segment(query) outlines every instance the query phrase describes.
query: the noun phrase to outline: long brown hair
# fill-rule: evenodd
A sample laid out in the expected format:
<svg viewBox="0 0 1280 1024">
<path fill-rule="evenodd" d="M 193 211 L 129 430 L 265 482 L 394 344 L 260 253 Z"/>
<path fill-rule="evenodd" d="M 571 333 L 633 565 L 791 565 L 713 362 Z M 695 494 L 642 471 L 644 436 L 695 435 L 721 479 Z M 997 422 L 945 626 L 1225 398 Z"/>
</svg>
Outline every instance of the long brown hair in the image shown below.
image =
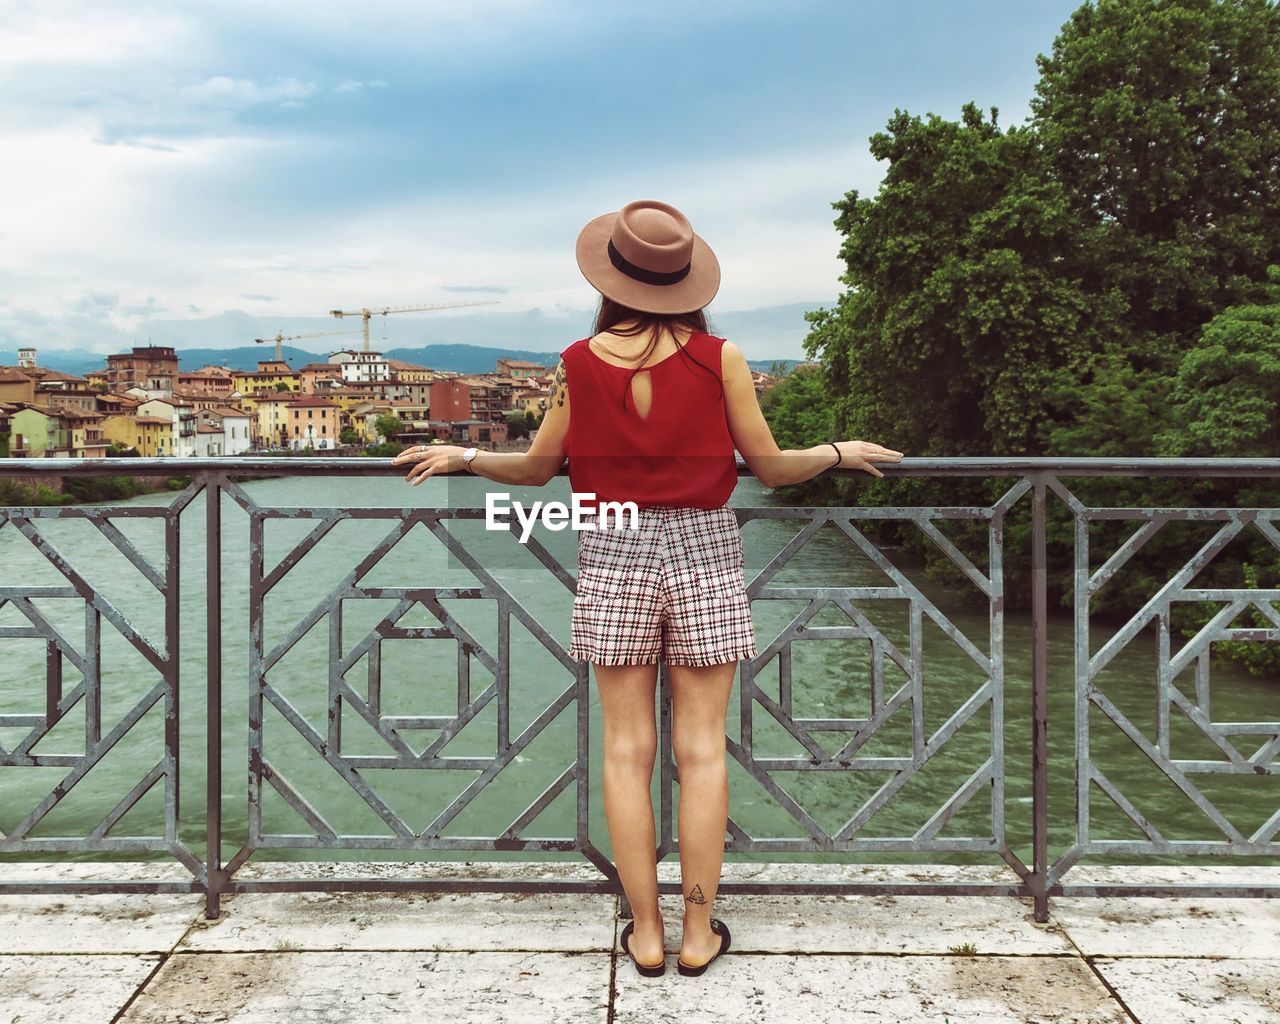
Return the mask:
<svg viewBox="0 0 1280 1024">
<path fill-rule="evenodd" d="M 635 310 L 601 294 L 592 329 L 592 337 L 606 331 L 621 337 L 634 337 L 648 333 L 651 340 L 640 362 L 652 352 L 663 330 L 670 332 L 681 357 L 690 360 L 714 376 L 719 383 L 723 395 L 723 382 L 718 372 L 713 371 L 690 353 L 675 337 L 677 327 L 709 334 L 712 326 L 704 308 L 676 314 L 662 314 Z M 628 384 L 623 393 L 623 408 L 625 412 L 626 399 L 631 390 L 630 384 L 634 374 L 645 367 L 639 366 L 632 369 Z M 618 330 L 617 325 L 631 321 L 631 325 Z"/>
</svg>

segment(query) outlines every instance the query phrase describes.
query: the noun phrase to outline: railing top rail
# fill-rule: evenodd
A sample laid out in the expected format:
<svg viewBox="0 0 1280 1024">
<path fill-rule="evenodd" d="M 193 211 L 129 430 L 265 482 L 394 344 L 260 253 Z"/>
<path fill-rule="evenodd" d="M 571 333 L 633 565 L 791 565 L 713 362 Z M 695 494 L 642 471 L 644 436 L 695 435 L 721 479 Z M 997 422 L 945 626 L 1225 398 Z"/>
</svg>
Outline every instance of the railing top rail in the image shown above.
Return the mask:
<svg viewBox="0 0 1280 1024">
<path fill-rule="evenodd" d="M 1044 474 L 1069 477 L 1098 476 L 1280 477 L 1280 458 L 1014 457 L 907 457 L 899 463 L 879 466 L 887 477 L 993 477 Z M 169 457 L 136 458 L 0 458 L 0 476 L 120 475 L 151 476 L 183 475 L 209 471 L 241 475 L 287 476 L 321 476 L 334 475 L 377 476 L 404 475 L 406 466 L 393 464 L 391 457 L 269 456 Z M 827 469 L 826 474 L 871 478 L 860 469 Z M 739 475 L 753 475 L 744 460 L 737 458 Z M 562 466 L 557 475 L 568 475 L 567 466 Z"/>
</svg>

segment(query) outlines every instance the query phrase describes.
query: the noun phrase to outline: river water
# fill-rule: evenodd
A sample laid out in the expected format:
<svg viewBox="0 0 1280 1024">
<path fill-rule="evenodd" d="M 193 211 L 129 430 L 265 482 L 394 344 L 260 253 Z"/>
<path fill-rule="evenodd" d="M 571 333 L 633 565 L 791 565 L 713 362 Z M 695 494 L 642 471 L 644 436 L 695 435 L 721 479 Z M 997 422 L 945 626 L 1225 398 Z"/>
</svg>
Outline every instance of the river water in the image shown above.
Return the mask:
<svg viewBox="0 0 1280 1024">
<path fill-rule="evenodd" d="M 228 497 L 223 500 L 223 786 L 224 858 L 235 854 L 247 834 L 248 679 L 248 515 Z M 182 840 L 203 856 L 205 783 L 204 498 L 200 494 L 181 515 L 180 710 Z M 519 501 L 569 500 L 567 477 L 542 488 L 513 488 L 461 476 L 412 486 L 394 478 L 278 478 L 240 484 L 263 506 L 483 506 L 485 490 L 505 489 Z M 568 766 L 576 744 L 576 710 L 572 702 L 442 831 L 447 837 L 490 836 L 505 828 Z M 1094 762 L 1167 838 L 1221 840 L 1222 833 L 1120 730 L 1094 709 L 1089 721 Z M 164 705 L 157 704 L 140 720 L 30 833 L 31 837 L 83 836 L 161 758 Z M 902 837 L 917 831 L 992 753 L 990 705 L 982 706 L 863 828 L 861 837 Z M 340 522 L 268 595 L 264 616 L 266 649 L 272 649 L 392 528 L 387 519 Z M 263 714 L 267 761 L 341 834 L 388 837 L 390 829 L 270 703 Z M 1005 622 L 1005 816 L 1009 844 L 1026 863 L 1031 861 L 1030 618 L 1011 612 Z M 793 643 L 794 714 L 798 717 L 866 717 L 871 702 L 868 642 L 855 638 Z M 448 528 L 561 646 L 567 646 L 572 595 L 512 534 L 486 531 L 482 521 L 455 521 Z M 39 530 L 144 634 L 162 648 L 163 605 L 158 593 L 89 522 L 42 521 Z M 457 643 L 452 639 L 393 638 L 382 641 L 382 711 L 388 715 L 451 715 L 457 711 Z M 1050 857 L 1069 845 L 1074 831 L 1074 718 L 1072 619 L 1058 612 L 1049 627 Z M 985 679 L 979 665 L 926 617 L 922 634 L 925 737 L 932 735 Z M 890 776 L 889 772 L 774 771 L 773 779 L 829 833 L 839 830 Z M 888 580 L 836 526 L 827 523 L 772 582 L 773 586 L 877 586 Z M 370 785 L 417 832 L 429 825 L 476 776 L 475 770 L 359 769 Z M 573 680 L 524 625 L 512 619 L 510 736 L 517 737 Z M 467 586 L 476 579 L 423 525 L 417 525 L 359 581 L 366 586 Z M 330 622 L 324 615 L 267 676 L 322 737 L 326 731 Z M 42 712 L 46 655 L 44 640 L 5 636 L 1 628 L 30 625 L 13 605 L 0 606 L 0 716 Z M 1154 736 L 1156 639 L 1148 629 L 1110 664 L 1098 684 L 1146 736 Z M 104 619 L 102 716 L 105 735 L 160 676 Z M 1280 682 L 1214 662 L 1212 718 L 1216 721 L 1280 721 Z M 1192 782 L 1247 836 L 1280 806 L 1276 776 L 1192 775 Z M 752 775 L 730 759 L 731 816 L 736 824 L 758 838 L 803 837 L 805 832 Z M 0 829 L 9 833 L 71 769 L 63 767 L 0 768 Z M 981 652 L 990 650 L 987 606 L 925 580 L 918 566 L 891 550 L 887 554 Z M 0 528 L 0 587 L 65 584 L 12 523 Z M 490 859 L 574 856 L 552 854 L 416 851 L 408 855 L 377 849 L 345 851 L 260 850 L 255 858 Z M 799 530 L 802 520 L 754 520 L 743 528 L 747 578 L 751 578 Z M 607 856 L 611 850 L 601 799 L 600 709 L 594 679 L 591 685 L 591 836 Z M 495 700 L 440 752 L 447 756 L 491 756 L 499 723 Z M 806 751 L 757 703 L 752 720 L 757 757 L 804 757 Z M 909 756 L 912 708 L 908 701 L 860 751 L 863 756 Z M 351 599 L 343 603 L 343 649 L 356 644 L 395 603 L 386 599 Z M 496 654 L 498 633 L 493 601 L 444 601 L 463 626 Z M 526 838 L 573 835 L 576 798 L 571 784 L 522 834 Z M 909 651 L 905 601 L 859 601 L 859 607 L 904 653 Z M 112 831 L 115 836 L 156 835 L 162 830 L 162 781 Z M 80 601 L 35 598 L 33 605 L 79 649 L 85 637 Z M 306 834 L 309 827 L 269 785 L 263 784 L 263 830 L 273 834 Z M 1096 789 L 1090 810 L 1094 838 L 1141 838 L 1139 831 Z M 34 753 L 81 752 L 84 740 L 82 703 L 34 748 Z M 940 835 L 990 835 L 991 799 L 983 788 Z M 156 566 L 163 566 L 163 530 L 159 520 L 112 520 Z M 388 754 L 382 739 L 349 707 L 344 714 L 343 754 Z M 1174 757 L 1216 758 L 1214 748 L 1176 708 L 1171 714 Z M 754 613 L 761 649 L 806 602 L 755 601 Z M 316 524 L 305 520 L 267 522 L 267 570 Z M 576 536 L 538 526 L 535 534 L 571 573 L 576 570 Z M 869 854 L 727 854 L 737 860 L 909 859 L 877 851 Z M 738 507 L 784 504 L 753 478 L 743 477 L 730 503 Z M 995 862 L 988 855 L 930 852 L 910 857 L 925 862 Z M 758 685 L 778 699 L 777 659 L 761 670 Z M 416 605 L 398 625 L 435 626 L 435 617 Z M 472 658 L 471 694 L 482 692 L 493 677 Z M 728 736 L 739 737 L 740 707 L 736 683 L 727 721 Z M 0 726 L 0 744 L 9 750 L 27 733 L 23 727 Z M 151 493 L 110 505 L 164 505 L 172 495 Z M 345 677 L 359 694 L 368 688 L 363 659 Z M 435 731 L 402 730 L 414 751 L 427 746 Z M 1096 651 L 1118 624 L 1094 624 L 1091 650 Z M 887 695 L 907 680 L 891 663 L 884 674 Z M 849 733 L 817 733 L 826 750 L 837 751 Z M 837 608 L 827 608 L 813 625 L 848 624 Z M 1238 745 L 1246 758 L 1266 738 L 1245 736 Z M 64 663 L 64 692 L 80 679 L 73 665 Z M 1174 683 L 1194 697 L 1190 670 Z M 986 552 L 966 552 L 984 570 Z"/>
</svg>

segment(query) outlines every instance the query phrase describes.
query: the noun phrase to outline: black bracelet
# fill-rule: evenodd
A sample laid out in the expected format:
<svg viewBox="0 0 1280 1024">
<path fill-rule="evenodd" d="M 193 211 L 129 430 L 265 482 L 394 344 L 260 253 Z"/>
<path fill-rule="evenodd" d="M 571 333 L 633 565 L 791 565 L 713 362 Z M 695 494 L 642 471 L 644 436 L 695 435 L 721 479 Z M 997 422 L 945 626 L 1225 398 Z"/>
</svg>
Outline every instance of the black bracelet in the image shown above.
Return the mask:
<svg viewBox="0 0 1280 1024">
<path fill-rule="evenodd" d="M 480 452 L 477 449 L 476 455 L 469 461 L 464 461 L 464 464 L 471 475 L 477 475 L 473 467 L 473 462 L 477 459 Z"/>
<path fill-rule="evenodd" d="M 828 442 L 837 452 L 838 458 L 837 463 L 829 468 L 836 468 L 842 464 L 842 454 L 839 448 L 835 444 L 834 442 Z"/>
</svg>

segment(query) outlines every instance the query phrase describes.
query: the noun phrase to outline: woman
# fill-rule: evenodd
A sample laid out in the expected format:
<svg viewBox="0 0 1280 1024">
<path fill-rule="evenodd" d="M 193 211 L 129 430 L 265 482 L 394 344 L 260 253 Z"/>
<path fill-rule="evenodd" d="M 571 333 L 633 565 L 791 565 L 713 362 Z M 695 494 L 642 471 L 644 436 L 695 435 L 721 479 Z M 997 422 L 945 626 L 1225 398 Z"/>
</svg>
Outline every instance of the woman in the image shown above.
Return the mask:
<svg viewBox="0 0 1280 1024">
<path fill-rule="evenodd" d="M 654 701 L 659 660 L 669 665 L 673 705 L 673 744 L 680 787 L 678 830 L 684 913 L 678 971 L 698 975 L 731 943 L 728 927 L 710 914 L 721 873 L 728 808 L 725 719 L 737 661 L 757 655 L 736 515 L 725 505 L 737 481 L 735 447 L 758 479 L 770 487 L 800 482 L 838 465 L 883 475 L 874 463 L 899 461 L 902 453 L 863 441 L 828 442 L 803 450 L 780 451 L 760 411 L 749 367 L 736 344 L 708 334 L 704 309 L 719 288 L 720 270 L 715 255 L 680 211 L 665 203 L 644 200 L 591 220 L 575 244 L 579 268 L 601 297 L 592 335 L 562 351 L 547 412 L 528 453 L 497 453 L 451 446 L 414 446 L 392 460 L 413 465 L 405 478 L 415 484 L 437 473 L 468 471 L 504 484 L 546 484 L 567 457 L 572 490 L 589 509 L 604 501 L 634 501 L 639 508 L 638 529 L 595 519 L 599 529 L 578 531 L 579 573 L 571 624 L 570 656 L 594 665 L 604 721 L 604 803 L 616 866 L 634 914 L 620 941 L 642 975 L 664 973 L 664 928 L 658 897 L 655 830 L 650 788 L 657 747 Z"/>
</svg>

